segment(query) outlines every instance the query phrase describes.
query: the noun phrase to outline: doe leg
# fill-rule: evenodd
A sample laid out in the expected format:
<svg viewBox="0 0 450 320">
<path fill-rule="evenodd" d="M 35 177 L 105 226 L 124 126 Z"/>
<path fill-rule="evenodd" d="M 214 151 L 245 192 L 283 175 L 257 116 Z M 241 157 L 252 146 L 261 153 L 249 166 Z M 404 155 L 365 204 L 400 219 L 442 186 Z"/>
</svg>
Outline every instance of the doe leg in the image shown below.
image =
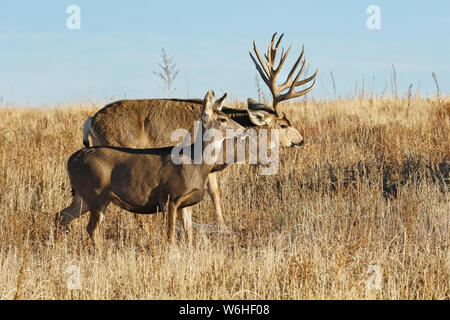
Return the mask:
<svg viewBox="0 0 450 320">
<path fill-rule="evenodd" d="M 102 210 L 91 208 L 90 211 L 90 217 L 89 222 L 87 227 L 87 231 L 94 244 L 95 247 L 102 251 L 102 244 L 98 234 L 98 229 L 102 222 L 104 217 L 104 212 L 106 208 Z"/>
<path fill-rule="evenodd" d="M 219 229 L 224 232 L 228 233 L 229 231 L 228 227 L 225 224 L 222 213 L 220 192 L 218 187 L 217 178 L 217 173 L 213 172 L 215 173 L 211 173 L 208 175 L 207 182 L 208 192 L 214 205 L 216 214 L 217 221 L 219 225 Z"/>
<path fill-rule="evenodd" d="M 192 246 L 193 238 L 192 218 L 192 207 L 186 207 L 180 210 L 183 224 L 183 228 L 186 234 L 188 239 L 188 243 L 190 247 Z"/>
<path fill-rule="evenodd" d="M 169 243 L 173 244 L 174 243 L 175 235 L 175 227 L 176 223 L 177 211 L 178 206 L 174 203 L 173 202 L 169 202 L 168 211 L 168 237 Z"/>
<path fill-rule="evenodd" d="M 63 230 L 68 231 L 68 227 L 71 222 L 79 217 L 89 211 L 87 204 L 83 200 L 80 195 L 75 192 L 73 195 L 72 202 L 69 206 L 56 214 L 55 219 L 55 231 L 54 235 L 56 241 L 57 239 L 59 230 Z"/>
</svg>

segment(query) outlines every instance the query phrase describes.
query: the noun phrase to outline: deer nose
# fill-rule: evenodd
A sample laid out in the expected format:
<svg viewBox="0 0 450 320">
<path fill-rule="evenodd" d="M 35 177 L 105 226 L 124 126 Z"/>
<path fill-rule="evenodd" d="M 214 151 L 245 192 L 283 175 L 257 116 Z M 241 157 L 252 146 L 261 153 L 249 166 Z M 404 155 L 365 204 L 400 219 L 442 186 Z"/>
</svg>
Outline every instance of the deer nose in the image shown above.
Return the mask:
<svg viewBox="0 0 450 320">
<path fill-rule="evenodd" d="M 293 143 L 294 146 L 300 146 L 304 145 L 304 138 L 302 141 L 297 143 Z"/>
</svg>

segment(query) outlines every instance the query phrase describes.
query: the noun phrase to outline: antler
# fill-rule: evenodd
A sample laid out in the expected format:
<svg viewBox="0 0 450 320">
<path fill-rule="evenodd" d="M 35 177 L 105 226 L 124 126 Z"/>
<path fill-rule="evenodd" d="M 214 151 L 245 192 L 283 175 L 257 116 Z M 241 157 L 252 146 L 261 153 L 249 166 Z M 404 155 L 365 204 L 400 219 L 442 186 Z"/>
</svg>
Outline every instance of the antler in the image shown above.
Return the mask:
<svg viewBox="0 0 450 320">
<path fill-rule="evenodd" d="M 284 84 L 278 85 L 276 81 L 281 69 L 292 46 L 290 46 L 286 52 L 282 49 L 280 60 L 278 67 L 274 68 L 278 48 L 283 37 L 284 33 L 279 37 L 274 48 L 274 45 L 277 33 L 274 33 L 268 48 L 267 55 L 265 53 L 266 63 L 262 58 L 257 49 L 255 41 L 253 41 L 253 46 L 258 62 L 250 51 L 250 56 L 263 80 L 269 88 L 273 96 L 273 107 L 278 117 L 282 115 L 281 111 L 277 107 L 278 103 L 283 101 L 301 96 L 311 91 L 315 84 L 315 77 L 317 76 L 318 70 L 311 76 L 302 80 L 298 80 L 303 71 L 306 64 L 306 57 L 303 61 L 300 69 L 293 80 L 293 76 L 303 57 L 304 53 L 304 46 L 302 46 L 302 50 L 300 55 L 290 72 Z M 297 87 L 305 84 L 313 80 L 314 80 L 311 86 L 301 91 L 295 91 L 296 86 Z M 285 93 L 281 93 L 288 89 L 290 89 Z"/>
</svg>

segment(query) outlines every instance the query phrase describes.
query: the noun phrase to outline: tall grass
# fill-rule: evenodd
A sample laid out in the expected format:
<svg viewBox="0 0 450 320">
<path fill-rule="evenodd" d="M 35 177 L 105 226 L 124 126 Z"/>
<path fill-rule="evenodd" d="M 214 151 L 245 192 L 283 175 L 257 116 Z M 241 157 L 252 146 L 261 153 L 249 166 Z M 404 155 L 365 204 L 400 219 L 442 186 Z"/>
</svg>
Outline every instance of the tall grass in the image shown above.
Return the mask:
<svg viewBox="0 0 450 320">
<path fill-rule="evenodd" d="M 68 205 L 71 197 L 65 167 L 69 155 L 82 146 L 81 129 L 83 120 L 103 106 L 68 106 L 64 108 L 1 108 L 0 116 L 0 299 L 373 299 L 450 299 L 450 267 L 449 234 L 450 103 L 443 98 L 441 103 L 409 96 L 408 100 L 372 98 L 342 99 L 331 101 L 303 100 L 285 107 L 285 112 L 306 139 L 305 147 L 282 150 L 279 174 L 261 177 L 257 166 L 233 165 L 219 174 L 225 220 L 232 230 L 231 234 L 217 234 L 212 204 L 209 198 L 194 207 L 195 239 L 193 248 L 188 251 L 182 238 L 174 248 L 165 245 L 165 223 L 163 214 L 142 218 L 143 224 L 131 214 L 111 205 L 100 230 L 105 250 L 102 255 L 92 248 L 86 230 L 88 214 L 72 224 L 71 233 L 56 244 L 53 239 L 53 214 Z M 71 264 L 80 267 L 81 290 L 68 290 L 68 268 Z M 382 283 L 378 289 L 370 286 L 370 266 L 378 266 Z"/>
</svg>

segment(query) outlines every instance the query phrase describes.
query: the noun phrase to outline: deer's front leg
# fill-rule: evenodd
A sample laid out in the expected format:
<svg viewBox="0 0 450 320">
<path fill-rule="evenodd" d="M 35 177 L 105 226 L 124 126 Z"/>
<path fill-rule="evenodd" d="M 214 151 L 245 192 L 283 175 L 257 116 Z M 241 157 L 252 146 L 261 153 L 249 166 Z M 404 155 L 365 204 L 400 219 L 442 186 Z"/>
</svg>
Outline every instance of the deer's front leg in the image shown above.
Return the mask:
<svg viewBox="0 0 450 320">
<path fill-rule="evenodd" d="M 186 207 L 180 210 L 183 224 L 183 228 L 186 234 L 188 239 L 188 243 L 190 247 L 192 246 L 193 238 L 192 219 L 192 207 Z"/>
<path fill-rule="evenodd" d="M 217 178 L 217 174 L 218 173 L 214 172 L 208 175 L 207 182 L 207 186 L 209 194 L 214 204 L 216 215 L 217 221 L 219 225 L 219 229 L 224 232 L 229 234 L 229 230 L 224 221 L 222 213 L 221 202 L 220 192 L 218 187 Z"/>
<path fill-rule="evenodd" d="M 177 214 L 177 210 L 178 206 L 176 203 L 170 202 L 169 201 L 168 212 L 168 239 L 170 243 L 174 243 L 175 234 L 175 230 Z"/>
</svg>

